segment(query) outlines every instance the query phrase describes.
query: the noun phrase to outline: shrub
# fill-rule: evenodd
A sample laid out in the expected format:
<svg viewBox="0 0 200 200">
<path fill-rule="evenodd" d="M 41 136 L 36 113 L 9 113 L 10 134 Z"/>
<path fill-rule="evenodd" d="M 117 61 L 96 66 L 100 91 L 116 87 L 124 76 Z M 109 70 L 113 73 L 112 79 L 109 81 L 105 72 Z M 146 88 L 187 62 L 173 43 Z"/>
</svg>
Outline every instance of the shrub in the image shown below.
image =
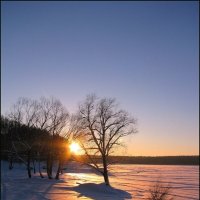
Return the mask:
<svg viewBox="0 0 200 200">
<path fill-rule="evenodd" d="M 169 197 L 169 194 L 171 190 L 171 188 L 168 184 L 167 186 L 163 185 L 160 181 L 157 181 L 149 190 L 149 194 L 150 192 L 148 199 L 149 200 L 171 200 L 174 198 Z"/>
</svg>

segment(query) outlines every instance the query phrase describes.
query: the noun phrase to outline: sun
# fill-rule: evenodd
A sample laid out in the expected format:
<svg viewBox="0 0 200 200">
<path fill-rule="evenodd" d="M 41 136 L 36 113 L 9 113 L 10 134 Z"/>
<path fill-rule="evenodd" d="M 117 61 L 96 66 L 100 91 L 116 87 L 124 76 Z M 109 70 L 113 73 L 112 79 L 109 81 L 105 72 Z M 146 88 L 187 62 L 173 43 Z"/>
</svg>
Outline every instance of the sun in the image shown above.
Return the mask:
<svg viewBox="0 0 200 200">
<path fill-rule="evenodd" d="M 70 151 L 75 154 L 81 153 L 80 152 L 81 149 L 78 143 L 74 142 L 70 144 Z"/>
</svg>

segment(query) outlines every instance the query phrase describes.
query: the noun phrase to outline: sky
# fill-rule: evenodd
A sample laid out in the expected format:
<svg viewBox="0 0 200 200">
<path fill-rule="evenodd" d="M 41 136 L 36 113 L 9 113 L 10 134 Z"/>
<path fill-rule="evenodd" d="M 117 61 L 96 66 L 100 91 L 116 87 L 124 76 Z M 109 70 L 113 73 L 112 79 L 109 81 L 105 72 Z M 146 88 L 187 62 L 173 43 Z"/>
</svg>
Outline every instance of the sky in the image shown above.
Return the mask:
<svg viewBox="0 0 200 200">
<path fill-rule="evenodd" d="M 4 116 L 19 97 L 27 97 L 37 99 L 43 96 L 49 97 L 53 96 L 59 99 L 71 113 L 75 112 L 80 101 L 84 100 L 87 94 L 96 93 L 97 96 L 115 98 L 122 108 L 126 110 L 134 117 L 138 119 L 138 133 L 125 139 L 126 148 L 117 152 L 124 155 L 143 156 L 182 155 L 199 155 L 199 43 L 199 15 L 198 2 L 192 1 L 169 2 L 165 1 L 160 2 L 118 1 L 86 2 L 45 1 L 15 2 L 3 1 L 1 9 L 1 25 L 1 111 Z"/>
</svg>

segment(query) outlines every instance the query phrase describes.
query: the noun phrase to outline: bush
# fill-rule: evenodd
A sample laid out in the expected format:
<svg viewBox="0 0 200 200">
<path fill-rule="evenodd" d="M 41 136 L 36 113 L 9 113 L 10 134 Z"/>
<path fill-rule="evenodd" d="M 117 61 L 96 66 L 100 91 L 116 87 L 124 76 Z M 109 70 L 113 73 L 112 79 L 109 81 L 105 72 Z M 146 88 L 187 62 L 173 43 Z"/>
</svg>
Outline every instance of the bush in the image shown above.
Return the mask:
<svg viewBox="0 0 200 200">
<path fill-rule="evenodd" d="M 170 198 L 169 195 L 169 194 L 171 190 L 171 187 L 169 185 L 165 186 L 159 181 L 158 180 L 154 186 L 149 189 L 149 194 L 150 192 L 148 199 L 149 200 L 171 200 L 174 198 Z"/>
</svg>

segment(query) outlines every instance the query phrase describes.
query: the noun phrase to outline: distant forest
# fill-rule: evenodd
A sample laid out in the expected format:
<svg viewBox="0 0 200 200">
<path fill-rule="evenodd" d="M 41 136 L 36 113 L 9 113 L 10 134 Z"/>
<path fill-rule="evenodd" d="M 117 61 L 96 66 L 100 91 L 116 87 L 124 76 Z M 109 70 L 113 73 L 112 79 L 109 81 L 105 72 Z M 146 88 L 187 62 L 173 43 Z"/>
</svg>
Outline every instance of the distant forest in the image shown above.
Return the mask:
<svg viewBox="0 0 200 200">
<path fill-rule="evenodd" d="M 138 164 L 157 165 L 199 165 L 199 156 L 195 155 L 193 156 L 158 156 L 154 157 L 150 156 L 110 156 L 109 161 L 110 164 Z M 82 156 L 78 156 L 80 160 L 81 159 L 87 159 L 87 157 L 83 155 Z M 93 159 L 99 160 L 100 163 L 100 157 L 99 159 L 97 155 L 94 159 L 94 156 Z M 75 159 L 78 160 L 78 158 Z"/>
<path fill-rule="evenodd" d="M 135 156 L 114 156 L 110 159 L 114 162 L 112 163 L 129 164 L 147 164 L 164 165 L 199 165 L 199 156 L 163 156 L 153 157 L 139 156 L 133 157 Z"/>
</svg>

